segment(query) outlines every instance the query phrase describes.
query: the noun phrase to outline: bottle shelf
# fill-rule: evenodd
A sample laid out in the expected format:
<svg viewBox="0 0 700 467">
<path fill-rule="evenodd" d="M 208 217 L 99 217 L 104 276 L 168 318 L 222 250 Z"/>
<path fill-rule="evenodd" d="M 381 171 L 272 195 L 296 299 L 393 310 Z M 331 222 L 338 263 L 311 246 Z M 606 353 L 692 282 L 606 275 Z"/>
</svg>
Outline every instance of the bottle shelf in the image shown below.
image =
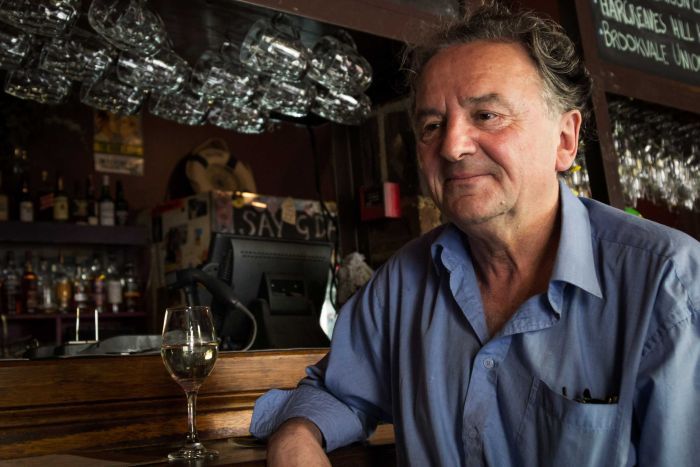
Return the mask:
<svg viewBox="0 0 700 467">
<path fill-rule="evenodd" d="M 87 245 L 111 245 L 134 246 L 145 246 L 148 242 L 148 233 L 145 226 L 98 226 L 53 222 L 34 222 L 30 223 L 15 221 L 0 221 L 0 242 L 72 245 L 76 244 Z"/>
<path fill-rule="evenodd" d="M 38 314 L 3 315 L 7 321 L 56 320 L 61 321 L 75 321 L 75 313 L 57 314 Z M 107 312 L 103 312 L 99 314 L 100 321 L 104 320 L 128 318 L 141 318 L 146 316 L 146 312 L 121 312 L 117 313 Z M 94 313 L 89 311 L 81 314 L 80 320 L 94 321 Z"/>
</svg>

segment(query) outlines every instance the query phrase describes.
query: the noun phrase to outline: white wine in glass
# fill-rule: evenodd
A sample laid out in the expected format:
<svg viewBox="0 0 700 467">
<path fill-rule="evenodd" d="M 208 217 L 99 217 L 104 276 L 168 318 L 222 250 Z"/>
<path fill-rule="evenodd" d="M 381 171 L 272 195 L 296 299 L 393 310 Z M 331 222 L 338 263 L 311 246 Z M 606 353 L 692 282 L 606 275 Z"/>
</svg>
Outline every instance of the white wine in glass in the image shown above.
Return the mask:
<svg viewBox="0 0 700 467">
<path fill-rule="evenodd" d="M 185 443 L 179 450 L 168 455 L 170 460 L 180 460 L 210 458 L 219 455 L 216 451 L 206 449 L 199 440 L 196 428 L 196 399 L 199 388 L 213 369 L 218 353 L 217 342 L 210 310 L 205 306 L 185 306 L 166 309 L 162 335 L 161 355 L 165 365 L 172 377 L 185 391 L 187 398 L 188 430 Z"/>
</svg>

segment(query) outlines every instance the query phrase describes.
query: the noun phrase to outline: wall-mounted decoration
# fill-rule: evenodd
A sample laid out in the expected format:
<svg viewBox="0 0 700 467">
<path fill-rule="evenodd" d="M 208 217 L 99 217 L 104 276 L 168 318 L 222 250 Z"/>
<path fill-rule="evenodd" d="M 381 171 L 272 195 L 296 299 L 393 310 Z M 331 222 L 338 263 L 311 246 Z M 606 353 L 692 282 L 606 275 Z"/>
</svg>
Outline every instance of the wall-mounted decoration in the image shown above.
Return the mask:
<svg viewBox="0 0 700 467">
<path fill-rule="evenodd" d="M 142 124 L 140 115 L 119 115 L 97 109 L 94 113 L 94 140 L 93 145 L 95 170 L 99 172 L 144 176 L 144 168 Z"/>
</svg>

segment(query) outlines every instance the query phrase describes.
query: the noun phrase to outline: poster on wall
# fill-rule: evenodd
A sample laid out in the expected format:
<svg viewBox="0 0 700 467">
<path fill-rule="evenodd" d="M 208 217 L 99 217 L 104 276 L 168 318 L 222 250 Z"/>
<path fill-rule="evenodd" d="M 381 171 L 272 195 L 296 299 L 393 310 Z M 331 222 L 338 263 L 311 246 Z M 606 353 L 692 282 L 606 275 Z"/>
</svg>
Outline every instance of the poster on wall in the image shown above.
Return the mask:
<svg viewBox="0 0 700 467">
<path fill-rule="evenodd" d="M 100 110 L 95 110 L 94 115 L 94 135 L 93 146 L 95 170 L 98 172 L 140 176 L 144 176 L 144 166 L 142 124 L 140 115 L 123 116 Z"/>
</svg>

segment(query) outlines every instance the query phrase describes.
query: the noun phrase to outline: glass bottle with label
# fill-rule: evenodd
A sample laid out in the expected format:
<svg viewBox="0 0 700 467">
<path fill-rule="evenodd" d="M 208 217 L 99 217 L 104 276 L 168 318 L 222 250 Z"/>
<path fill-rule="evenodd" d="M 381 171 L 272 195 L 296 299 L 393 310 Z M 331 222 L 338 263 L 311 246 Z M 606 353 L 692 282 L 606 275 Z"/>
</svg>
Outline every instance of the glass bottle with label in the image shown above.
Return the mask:
<svg viewBox="0 0 700 467">
<path fill-rule="evenodd" d="M 126 225 L 128 220 L 128 204 L 124 196 L 124 192 L 123 187 L 121 180 L 117 180 L 116 183 L 115 210 L 115 216 L 117 225 Z"/>
<path fill-rule="evenodd" d="M 94 255 L 90 269 L 90 275 L 92 279 L 92 290 L 93 296 L 92 301 L 95 307 L 100 313 L 105 310 L 106 296 L 106 277 L 102 269 L 102 266 L 98 256 Z"/>
<path fill-rule="evenodd" d="M 13 251 L 8 251 L 6 255 L 6 265 L 3 273 L 4 281 L 3 307 L 6 313 L 12 315 L 16 314 L 21 311 L 21 300 L 20 277 L 17 268 Z"/>
<path fill-rule="evenodd" d="M 7 221 L 10 217 L 10 213 L 9 198 L 5 191 L 4 187 L 3 182 L 2 172 L 0 172 L 0 221 Z"/>
<path fill-rule="evenodd" d="M 21 282 L 22 300 L 23 311 L 29 314 L 32 314 L 37 312 L 39 300 L 38 291 L 38 278 L 33 270 L 33 266 L 31 252 L 27 251 L 25 255 L 25 267 Z"/>
<path fill-rule="evenodd" d="M 74 184 L 73 196 L 70 201 L 70 217 L 76 224 L 86 224 L 88 220 L 88 201 L 85 193 L 83 193 L 80 181 L 76 180 L 75 179 Z"/>
<path fill-rule="evenodd" d="M 5 270 L 4 266 L 0 264 L 0 314 L 7 314 L 5 307 Z M 1 351 L 3 349 L 0 349 L 0 353 Z"/>
<path fill-rule="evenodd" d="M 60 313 L 67 313 L 70 309 L 71 301 L 73 297 L 72 284 L 65 267 L 63 254 L 60 252 L 58 262 L 52 265 L 52 270 L 57 306 Z"/>
<path fill-rule="evenodd" d="M 10 204 L 10 219 L 20 219 L 21 215 L 20 208 L 20 201 L 24 181 L 28 178 L 29 170 L 29 162 L 26 150 L 19 148 L 15 148 L 11 160 L 11 169 L 6 182 L 8 192 L 12 194 L 14 198 Z"/>
<path fill-rule="evenodd" d="M 87 211 L 87 223 L 90 225 L 99 225 L 99 206 L 96 197 L 95 188 L 92 175 L 89 175 L 86 181 L 86 189 Z"/>
<path fill-rule="evenodd" d="M 49 221 L 53 220 L 54 191 L 50 185 L 48 174 L 48 171 L 44 170 L 41 173 L 41 180 L 38 191 L 37 199 L 38 203 L 36 207 L 36 220 L 43 221 Z"/>
<path fill-rule="evenodd" d="M 138 310 L 140 305 L 141 292 L 140 289 L 138 276 L 135 265 L 132 263 L 126 263 L 123 280 L 123 295 L 125 312 L 134 312 Z"/>
<path fill-rule="evenodd" d="M 64 222 L 69 221 L 69 201 L 67 193 L 64 188 L 64 178 L 59 174 L 56 181 L 56 188 L 53 194 L 53 221 Z"/>
<path fill-rule="evenodd" d="M 37 272 L 38 306 L 40 311 L 46 314 L 51 314 L 55 312 L 57 308 L 56 302 L 55 291 L 53 281 L 53 275 L 49 265 L 49 261 L 45 258 L 40 258 L 39 267 Z"/>
<path fill-rule="evenodd" d="M 24 179 L 22 182 L 18 205 L 19 207 L 19 220 L 23 222 L 34 222 L 34 203 L 32 199 L 30 194 L 28 177 L 25 175 Z"/>
<path fill-rule="evenodd" d="M 108 266 L 106 272 L 106 278 L 107 300 L 108 308 L 114 313 L 120 312 L 122 308 L 123 298 L 123 287 L 116 261 L 114 257 L 109 257 Z"/>
<path fill-rule="evenodd" d="M 74 306 L 77 308 L 85 309 L 89 308 L 89 300 L 90 288 L 83 266 L 77 265 L 76 272 L 73 283 L 73 293 L 74 291 L 73 300 Z"/>
<path fill-rule="evenodd" d="M 115 226 L 115 205 L 110 193 L 109 175 L 103 175 L 102 189 L 99 204 L 99 211 L 100 225 L 109 226 Z"/>
</svg>

